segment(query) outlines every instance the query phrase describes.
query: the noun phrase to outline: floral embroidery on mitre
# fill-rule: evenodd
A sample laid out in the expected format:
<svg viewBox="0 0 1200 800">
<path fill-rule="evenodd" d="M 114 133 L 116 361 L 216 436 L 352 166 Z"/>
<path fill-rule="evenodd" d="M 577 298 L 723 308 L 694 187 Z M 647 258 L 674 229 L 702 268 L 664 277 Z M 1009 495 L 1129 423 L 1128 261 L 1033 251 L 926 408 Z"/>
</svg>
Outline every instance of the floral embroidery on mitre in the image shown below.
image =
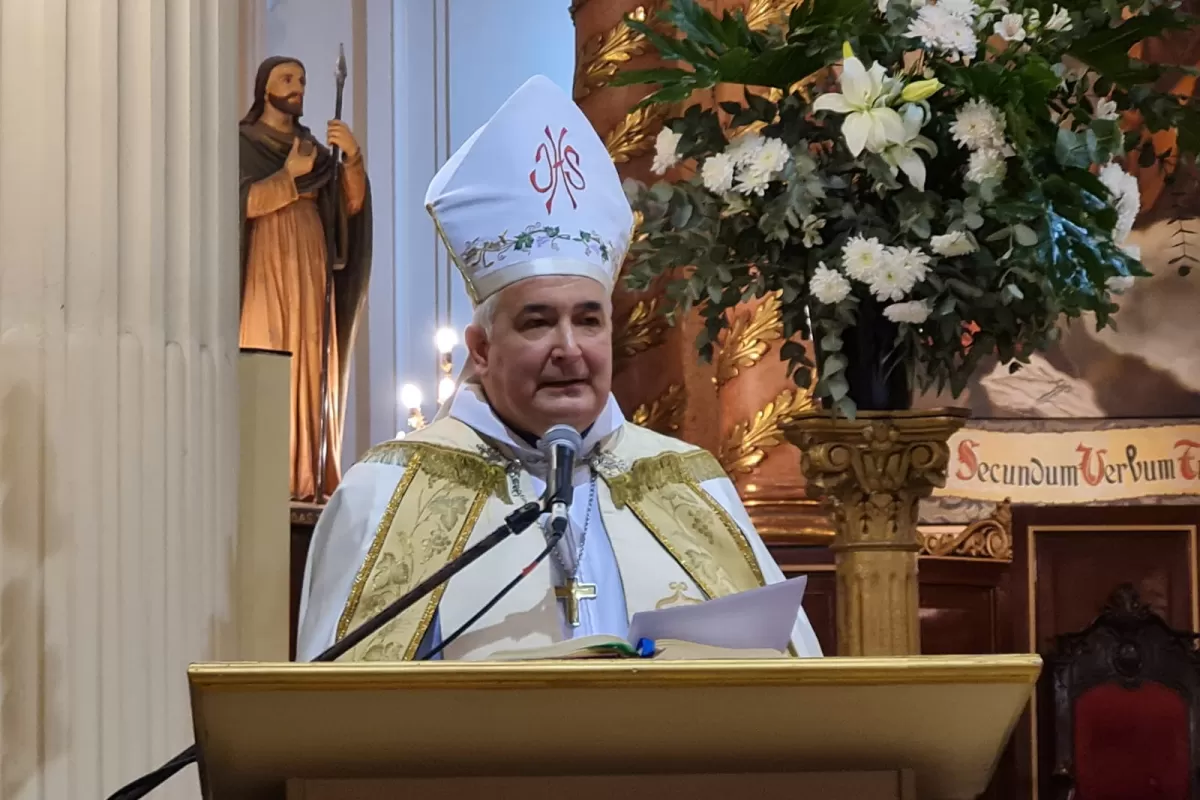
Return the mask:
<svg viewBox="0 0 1200 800">
<path fill-rule="evenodd" d="M 574 236 L 557 226 L 534 223 L 512 238 L 505 232 L 493 239 L 476 238 L 466 243 L 461 256 L 463 265 L 474 274 L 488 270 L 518 254 L 530 253 L 536 248 L 548 247 L 556 252 L 560 249 L 560 242 L 583 244 L 583 256 L 592 257 L 598 256 L 606 264 L 611 264 L 616 249 L 613 244 L 605 240 L 593 231 L 580 230 Z"/>
</svg>

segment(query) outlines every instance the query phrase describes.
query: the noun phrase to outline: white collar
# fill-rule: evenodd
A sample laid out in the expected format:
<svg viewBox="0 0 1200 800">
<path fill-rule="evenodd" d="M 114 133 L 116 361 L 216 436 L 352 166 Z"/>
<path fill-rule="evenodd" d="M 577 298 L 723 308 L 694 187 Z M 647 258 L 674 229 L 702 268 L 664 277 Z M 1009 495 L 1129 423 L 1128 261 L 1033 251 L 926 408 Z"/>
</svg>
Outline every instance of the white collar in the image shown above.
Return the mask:
<svg viewBox="0 0 1200 800">
<path fill-rule="evenodd" d="M 472 382 L 461 384 L 451 402 L 448 415 L 464 423 L 481 435 L 511 451 L 514 457 L 525 463 L 538 463 L 543 460 L 540 452 L 506 426 L 488 403 L 480 386 Z M 590 455 L 597 446 L 623 426 L 626 421 L 614 396 L 610 393 L 605 406 L 583 440 L 583 455 Z"/>
</svg>

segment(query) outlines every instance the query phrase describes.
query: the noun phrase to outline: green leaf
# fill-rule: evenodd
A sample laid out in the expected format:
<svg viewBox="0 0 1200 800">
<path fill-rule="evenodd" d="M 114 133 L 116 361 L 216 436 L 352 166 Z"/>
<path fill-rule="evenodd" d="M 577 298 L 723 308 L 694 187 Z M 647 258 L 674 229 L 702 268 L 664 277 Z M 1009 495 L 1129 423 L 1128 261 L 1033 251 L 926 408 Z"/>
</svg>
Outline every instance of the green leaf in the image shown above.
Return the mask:
<svg viewBox="0 0 1200 800">
<path fill-rule="evenodd" d="M 852 420 L 856 418 L 857 407 L 853 400 L 847 396 L 844 396 L 834 402 L 834 412 Z"/>
<path fill-rule="evenodd" d="M 838 352 L 831 352 L 826 355 L 822 367 L 822 377 L 828 379 L 844 370 L 848 363 L 844 355 Z"/>
<path fill-rule="evenodd" d="M 984 291 L 978 287 L 974 286 L 959 278 L 950 278 L 946 283 L 952 287 L 965 297 L 974 298 L 978 298 L 983 297 Z"/>
<path fill-rule="evenodd" d="M 1074 41 L 1068 50 L 1070 54 L 1109 80 L 1120 85 L 1136 83 L 1152 83 L 1162 72 L 1161 68 L 1133 61 L 1127 53 L 1134 45 L 1148 38 L 1155 37 L 1171 30 L 1185 30 L 1193 24 L 1193 19 L 1166 6 L 1159 6 L 1146 13 L 1133 16 L 1117 27 L 1100 27 Z"/>
<path fill-rule="evenodd" d="M 843 341 L 839 335 L 835 333 L 827 333 L 821 339 L 819 345 L 825 353 L 831 353 L 840 351 L 843 345 Z"/>
<path fill-rule="evenodd" d="M 1025 247 L 1031 247 L 1036 246 L 1038 239 L 1037 233 L 1031 228 L 1023 224 L 1018 223 L 1012 227 L 1014 236 L 1018 244 Z"/>
<path fill-rule="evenodd" d="M 848 381 L 843 374 L 840 373 L 828 378 L 824 382 L 824 387 L 832 399 L 836 402 L 847 396 L 849 389 Z"/>
<path fill-rule="evenodd" d="M 696 72 L 688 70 L 661 67 L 655 68 L 623 71 L 614 76 L 609 85 L 614 86 L 624 86 L 640 84 L 672 84 L 682 80 L 689 80 L 694 79 Z"/>
<path fill-rule="evenodd" d="M 1065 167 L 1072 167 L 1087 168 L 1091 163 L 1086 138 L 1065 128 L 1059 128 L 1056 141 L 1055 156 L 1059 164 Z"/>
<path fill-rule="evenodd" d="M 685 201 L 679 204 L 675 209 L 671 217 L 671 225 L 678 230 L 686 227 L 692 216 L 693 212 L 693 208 L 690 202 Z"/>
</svg>

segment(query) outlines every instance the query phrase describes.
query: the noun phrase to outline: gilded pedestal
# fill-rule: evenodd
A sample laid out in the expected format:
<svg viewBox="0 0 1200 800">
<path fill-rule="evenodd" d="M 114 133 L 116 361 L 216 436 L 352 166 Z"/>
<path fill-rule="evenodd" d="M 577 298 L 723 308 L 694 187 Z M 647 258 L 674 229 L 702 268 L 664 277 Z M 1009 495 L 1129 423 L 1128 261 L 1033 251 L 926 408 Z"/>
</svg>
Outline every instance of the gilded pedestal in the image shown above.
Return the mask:
<svg viewBox="0 0 1200 800">
<path fill-rule="evenodd" d="M 801 449 L 801 464 L 810 495 L 822 498 L 830 506 L 835 526 L 834 544 L 837 566 L 837 605 L 839 656 L 900 656 L 920 653 L 918 606 L 918 555 L 921 545 L 917 529 L 918 500 L 944 484 L 949 455 L 948 438 L 964 424 L 969 414 L 964 408 L 890 412 L 859 412 L 856 419 L 834 418 L 826 413 L 803 414 L 787 427 L 786 436 Z"/>
</svg>

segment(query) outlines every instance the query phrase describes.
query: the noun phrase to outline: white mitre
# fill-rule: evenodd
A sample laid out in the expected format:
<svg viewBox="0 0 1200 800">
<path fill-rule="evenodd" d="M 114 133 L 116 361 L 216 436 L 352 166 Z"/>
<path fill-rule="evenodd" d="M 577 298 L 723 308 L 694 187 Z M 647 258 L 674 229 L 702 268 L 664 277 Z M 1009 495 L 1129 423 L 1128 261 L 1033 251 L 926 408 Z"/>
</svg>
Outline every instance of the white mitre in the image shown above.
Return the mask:
<svg viewBox="0 0 1200 800">
<path fill-rule="evenodd" d="M 566 93 L 546 77 L 538 75 L 524 83 L 477 132 L 472 135 L 434 176 L 424 200 L 440 235 L 465 280 L 472 302 L 477 305 L 500 290 L 522 279 L 539 276 L 580 276 L 594 279 L 611 291 L 632 237 L 634 218 L 612 159 L 588 119 Z"/>
</svg>

